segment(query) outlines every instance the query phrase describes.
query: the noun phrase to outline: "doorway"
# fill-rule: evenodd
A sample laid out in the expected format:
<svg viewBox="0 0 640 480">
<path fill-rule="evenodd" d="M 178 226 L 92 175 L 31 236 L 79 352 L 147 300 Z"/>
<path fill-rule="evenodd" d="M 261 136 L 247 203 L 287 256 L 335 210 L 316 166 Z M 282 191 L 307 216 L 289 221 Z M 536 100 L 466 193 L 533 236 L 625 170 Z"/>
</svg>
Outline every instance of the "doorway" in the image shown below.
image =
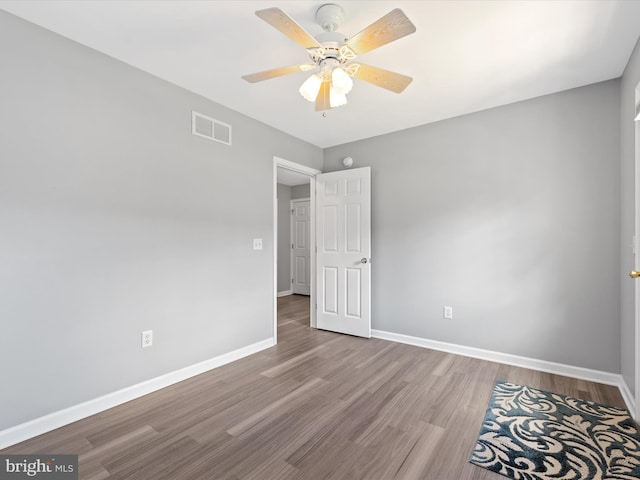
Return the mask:
<svg viewBox="0 0 640 480">
<path fill-rule="evenodd" d="M 277 343 L 278 323 L 278 298 L 293 295 L 291 251 L 291 201 L 304 198 L 308 199 L 308 211 L 309 215 L 307 241 L 309 253 L 308 264 L 309 286 L 309 310 L 310 326 L 315 328 L 315 220 L 314 216 L 315 202 L 315 177 L 320 171 L 310 167 L 276 157 L 274 157 L 273 172 L 273 192 L 274 204 L 273 208 L 274 250 L 273 333 L 274 343 Z"/>
<path fill-rule="evenodd" d="M 291 250 L 290 263 L 291 290 L 293 294 L 310 296 L 310 199 L 308 195 L 308 191 L 309 184 L 307 183 L 292 188 L 292 194 L 290 204 L 290 238 L 289 242 Z M 296 192 L 297 187 L 308 187 L 302 190 L 302 195 L 307 195 L 301 199 Z M 283 237 L 280 243 L 284 243 Z"/>
</svg>

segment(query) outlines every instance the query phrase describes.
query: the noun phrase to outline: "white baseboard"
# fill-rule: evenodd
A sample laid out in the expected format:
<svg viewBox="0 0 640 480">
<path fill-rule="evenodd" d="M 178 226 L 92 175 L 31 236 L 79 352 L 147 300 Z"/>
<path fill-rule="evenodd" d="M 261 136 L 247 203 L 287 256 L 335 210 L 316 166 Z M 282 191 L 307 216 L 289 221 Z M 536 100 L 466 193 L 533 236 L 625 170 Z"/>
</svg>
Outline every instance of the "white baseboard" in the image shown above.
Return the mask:
<svg viewBox="0 0 640 480">
<path fill-rule="evenodd" d="M 293 294 L 293 292 L 292 290 L 288 290 L 286 291 L 278 292 L 277 295 L 277 297 L 281 297 L 288 296 Z"/>
<path fill-rule="evenodd" d="M 5 448 L 137 398 L 268 348 L 274 345 L 273 337 L 216 357 L 108 394 L 103 396 L 0 431 L 0 449 Z M 372 329 L 371 333 L 372 337 L 484 360 L 500 363 L 617 386 L 632 416 L 636 412 L 634 399 L 628 386 L 621 375 L 508 354 L 459 345 Z M 291 294 L 282 291 L 280 296 Z"/>
<path fill-rule="evenodd" d="M 615 386 L 619 388 L 628 409 L 633 416 L 636 412 L 633 397 L 622 375 L 536 359 L 454 344 L 384 331 L 372 329 L 371 333 L 372 337 L 450 353 L 529 369 Z"/>
<path fill-rule="evenodd" d="M 619 386 L 620 392 L 626 404 L 628 409 L 634 417 L 636 421 L 640 421 L 637 415 L 636 404 L 635 400 L 627 383 L 621 375 L 620 382 Z"/>
<path fill-rule="evenodd" d="M 79 420 L 140 397 L 176 383 L 268 348 L 274 345 L 273 337 L 213 358 L 122 389 L 77 405 L 72 406 L 64 409 L 0 431 L 0 450 L 7 447 Z"/>
</svg>

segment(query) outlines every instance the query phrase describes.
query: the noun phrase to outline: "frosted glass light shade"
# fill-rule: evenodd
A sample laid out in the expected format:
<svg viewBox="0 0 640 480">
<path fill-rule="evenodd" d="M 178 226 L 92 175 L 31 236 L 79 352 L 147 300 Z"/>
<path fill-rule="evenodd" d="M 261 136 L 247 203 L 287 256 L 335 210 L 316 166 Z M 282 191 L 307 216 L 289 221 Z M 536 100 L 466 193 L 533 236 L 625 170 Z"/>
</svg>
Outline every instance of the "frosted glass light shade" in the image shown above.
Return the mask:
<svg viewBox="0 0 640 480">
<path fill-rule="evenodd" d="M 332 86 L 329 93 L 330 107 L 333 108 L 347 104 L 347 99 L 345 94 L 338 93 L 334 87 Z"/>
<path fill-rule="evenodd" d="M 353 82 L 350 76 L 341 68 L 337 67 L 333 71 L 331 75 L 332 77 L 332 86 L 337 94 L 345 95 L 349 93 L 353 86 Z"/>
<path fill-rule="evenodd" d="M 322 82 L 322 78 L 317 74 L 313 74 L 302 84 L 299 90 L 300 94 L 307 100 L 311 102 L 315 101 L 318 95 Z"/>
</svg>

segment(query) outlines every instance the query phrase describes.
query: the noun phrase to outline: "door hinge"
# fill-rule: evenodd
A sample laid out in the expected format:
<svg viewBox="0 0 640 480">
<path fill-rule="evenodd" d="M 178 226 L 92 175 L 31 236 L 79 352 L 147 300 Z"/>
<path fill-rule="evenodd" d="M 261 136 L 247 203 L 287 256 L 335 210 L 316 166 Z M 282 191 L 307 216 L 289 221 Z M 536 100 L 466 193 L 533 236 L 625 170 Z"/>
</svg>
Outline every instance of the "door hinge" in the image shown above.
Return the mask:
<svg viewBox="0 0 640 480">
<path fill-rule="evenodd" d="M 291 212 L 292 216 L 294 214 L 294 210 L 292 208 Z"/>
<path fill-rule="evenodd" d="M 294 248 L 294 244 L 292 242 L 291 246 L 292 250 Z"/>
</svg>

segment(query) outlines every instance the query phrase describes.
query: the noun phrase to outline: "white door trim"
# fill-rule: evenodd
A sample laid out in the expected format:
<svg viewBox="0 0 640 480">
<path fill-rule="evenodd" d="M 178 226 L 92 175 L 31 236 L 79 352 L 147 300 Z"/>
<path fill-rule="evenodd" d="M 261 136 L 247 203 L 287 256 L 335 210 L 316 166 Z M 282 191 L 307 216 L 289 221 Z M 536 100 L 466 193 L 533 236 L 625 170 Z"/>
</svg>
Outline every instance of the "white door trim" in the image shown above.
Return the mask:
<svg viewBox="0 0 640 480">
<path fill-rule="evenodd" d="M 292 216 L 290 224 L 290 241 L 291 245 L 290 254 L 290 286 L 289 291 L 293 292 L 295 288 L 294 285 L 293 280 L 295 276 L 295 259 L 293 246 L 294 242 L 294 225 L 293 218 Z M 309 202 L 309 209 L 311 208 L 310 197 L 306 197 L 304 198 L 290 199 L 290 209 L 293 215 L 293 211 L 297 203 Z M 309 216 L 309 222 L 311 222 L 311 213 Z M 311 252 L 309 244 L 309 256 Z M 311 233 L 311 229 L 309 229 L 309 236 Z M 308 261 L 311 262 L 311 255 Z M 310 264 L 309 266 L 309 275 L 310 273 Z M 311 284 L 309 282 L 309 290 Z M 308 241 L 310 242 L 310 238 Z"/>
<path fill-rule="evenodd" d="M 277 221 L 278 217 L 277 212 L 277 168 L 283 168 L 304 174 L 310 177 L 310 208 L 311 212 L 310 231 L 310 247 L 311 251 L 310 266 L 310 279 L 311 283 L 310 288 L 310 323 L 312 328 L 316 328 L 315 303 L 315 265 L 316 261 L 315 250 L 315 175 L 321 173 L 320 170 L 274 156 L 273 159 L 273 176 L 272 180 L 273 204 L 273 307 L 272 315 L 273 319 L 273 336 L 274 344 L 277 344 L 277 237 L 278 225 Z"/>
<path fill-rule="evenodd" d="M 635 223 L 634 262 L 636 271 L 640 266 L 640 253 L 639 249 L 640 245 L 640 221 L 638 220 L 640 217 L 640 120 L 635 120 L 638 116 L 640 111 L 640 83 L 638 83 L 635 90 L 635 98 L 634 124 L 635 131 L 634 135 L 635 143 L 635 208 L 634 217 Z M 631 413 L 637 421 L 640 420 L 640 279 L 634 280 L 635 296 L 635 363 L 634 368 L 635 372 L 634 401 L 634 412 Z"/>
</svg>

